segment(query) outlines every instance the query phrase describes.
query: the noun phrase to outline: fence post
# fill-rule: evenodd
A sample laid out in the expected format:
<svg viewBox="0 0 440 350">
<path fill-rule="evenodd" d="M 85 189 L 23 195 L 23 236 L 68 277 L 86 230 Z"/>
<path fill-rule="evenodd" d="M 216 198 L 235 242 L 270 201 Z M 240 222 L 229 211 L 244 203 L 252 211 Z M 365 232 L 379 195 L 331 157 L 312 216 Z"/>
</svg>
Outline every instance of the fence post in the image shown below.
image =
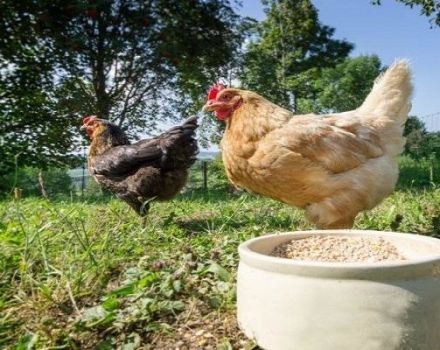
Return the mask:
<svg viewBox="0 0 440 350">
<path fill-rule="evenodd" d="M 83 163 L 82 169 L 81 184 L 81 196 L 83 200 L 84 197 L 85 180 L 85 167 Z"/>
<path fill-rule="evenodd" d="M 83 153 L 82 166 L 82 170 L 81 187 L 81 198 L 83 201 L 84 197 L 85 181 L 85 164 L 87 160 L 86 155 L 86 146 L 87 145 L 83 144 Z"/>
<path fill-rule="evenodd" d="M 14 190 L 14 199 L 16 200 L 20 200 L 22 198 L 22 194 L 23 190 L 19 188 L 15 187 Z"/>
<path fill-rule="evenodd" d="M 203 181 L 203 186 L 204 190 L 206 190 L 208 189 L 208 185 L 207 180 L 208 180 L 207 173 L 207 163 L 204 159 L 202 162 Z"/>
</svg>

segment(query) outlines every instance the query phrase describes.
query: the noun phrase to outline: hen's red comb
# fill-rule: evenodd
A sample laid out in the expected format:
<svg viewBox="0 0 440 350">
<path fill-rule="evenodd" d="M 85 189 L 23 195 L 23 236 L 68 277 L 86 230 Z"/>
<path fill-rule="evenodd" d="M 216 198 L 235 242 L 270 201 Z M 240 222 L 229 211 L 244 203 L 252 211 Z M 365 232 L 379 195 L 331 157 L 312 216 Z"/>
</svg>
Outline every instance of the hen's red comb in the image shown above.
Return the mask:
<svg viewBox="0 0 440 350">
<path fill-rule="evenodd" d="M 208 95 L 208 100 L 210 100 L 215 99 L 218 93 L 222 90 L 226 88 L 226 86 L 220 83 L 215 83 L 210 89 Z"/>
<path fill-rule="evenodd" d="M 83 120 L 83 125 L 87 125 L 91 120 L 96 118 L 96 116 L 94 115 L 90 115 L 92 116 L 86 116 Z"/>
</svg>

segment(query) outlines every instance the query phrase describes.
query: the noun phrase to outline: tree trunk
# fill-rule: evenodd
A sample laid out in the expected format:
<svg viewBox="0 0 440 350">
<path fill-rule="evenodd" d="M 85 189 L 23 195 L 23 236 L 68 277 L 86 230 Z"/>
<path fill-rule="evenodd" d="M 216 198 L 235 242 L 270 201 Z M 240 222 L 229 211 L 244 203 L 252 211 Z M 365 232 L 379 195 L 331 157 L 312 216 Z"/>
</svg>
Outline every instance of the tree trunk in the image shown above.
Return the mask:
<svg viewBox="0 0 440 350">
<path fill-rule="evenodd" d="M 48 194 L 45 188 L 44 180 L 43 175 L 41 169 L 38 174 L 38 179 L 42 195 L 45 199 L 49 199 Z"/>
<path fill-rule="evenodd" d="M 282 3 L 278 3 L 279 9 L 278 9 L 280 16 L 278 16 L 279 26 L 280 31 L 281 57 L 281 82 L 283 97 L 287 106 L 284 106 L 288 109 L 291 109 L 289 96 L 286 85 L 286 51 L 284 39 L 284 32 L 283 19 L 281 15 L 283 12 L 283 7 Z"/>
<path fill-rule="evenodd" d="M 107 119 L 109 118 L 110 110 L 110 102 L 108 93 L 106 90 L 105 58 L 105 44 L 106 26 L 100 14 L 98 20 L 98 34 L 97 41 L 96 64 L 94 67 L 95 71 L 93 72 L 94 80 L 94 88 L 96 93 L 97 103 L 97 109 L 96 113 L 100 118 Z"/>
</svg>

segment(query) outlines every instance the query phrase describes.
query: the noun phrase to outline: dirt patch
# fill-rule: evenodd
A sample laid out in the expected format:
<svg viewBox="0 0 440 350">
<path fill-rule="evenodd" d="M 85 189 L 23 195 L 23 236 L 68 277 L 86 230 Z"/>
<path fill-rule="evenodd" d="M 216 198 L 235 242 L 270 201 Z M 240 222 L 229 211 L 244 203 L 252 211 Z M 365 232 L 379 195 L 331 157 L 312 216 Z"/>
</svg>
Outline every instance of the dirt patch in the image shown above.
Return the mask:
<svg viewBox="0 0 440 350">
<path fill-rule="evenodd" d="M 189 233 L 193 233 L 206 232 L 207 229 L 209 229 L 209 223 L 219 214 L 212 211 L 200 211 L 202 212 L 195 213 L 177 218 L 175 220 L 176 225 L 182 229 L 183 229 Z"/>
<path fill-rule="evenodd" d="M 236 318 L 234 312 L 212 312 L 205 314 L 205 306 L 199 300 L 193 300 L 185 312 L 181 313 L 174 324 L 174 331 L 167 334 L 157 334 L 149 339 L 151 346 L 149 349 L 172 350 L 196 350 L 201 349 L 205 350 L 224 349 L 239 349 L 243 350 L 258 349 L 255 345 L 253 341 L 249 340 L 238 328 Z"/>
</svg>

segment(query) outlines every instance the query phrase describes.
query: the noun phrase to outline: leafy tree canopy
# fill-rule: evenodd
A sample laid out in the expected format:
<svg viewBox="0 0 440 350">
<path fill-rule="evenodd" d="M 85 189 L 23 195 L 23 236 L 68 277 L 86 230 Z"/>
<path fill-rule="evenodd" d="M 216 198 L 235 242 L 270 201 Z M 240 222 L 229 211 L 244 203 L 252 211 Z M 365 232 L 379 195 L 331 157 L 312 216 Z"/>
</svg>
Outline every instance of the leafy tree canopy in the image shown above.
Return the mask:
<svg viewBox="0 0 440 350">
<path fill-rule="evenodd" d="M 316 78 L 321 68 L 333 66 L 344 59 L 352 49 L 353 45 L 343 40 L 332 39 L 335 29 L 319 23 L 317 10 L 309 0 L 264 0 L 264 4 L 267 18 L 257 26 L 255 35 L 249 44 L 245 55 L 242 74 L 240 78 L 244 87 L 261 93 L 273 101 L 290 109 L 296 110 L 296 99 L 307 94 L 310 88 L 310 80 Z"/>
<path fill-rule="evenodd" d="M 14 155 L 20 154 L 18 159 L 19 165 L 47 166 L 54 163 L 70 161 L 69 154 L 79 142 L 77 126 L 84 115 L 92 114 L 111 119 L 134 134 L 150 131 L 159 120 L 180 117 L 199 95 L 203 95 L 210 83 L 226 69 L 241 41 L 241 18 L 235 13 L 229 0 L 141 0 L 0 0 L 0 144 L 0 166 L 3 172 L 10 170 Z"/>
<path fill-rule="evenodd" d="M 415 116 L 410 116 L 405 125 L 404 135 L 406 138 L 405 153 L 416 159 L 425 157 L 426 158 L 433 157 L 440 158 L 440 132 L 428 132 L 424 124 L 420 119 Z"/>
<path fill-rule="evenodd" d="M 298 100 L 299 109 L 305 112 L 341 112 L 355 109 L 360 106 L 370 91 L 376 78 L 383 70 L 380 59 L 375 55 L 370 56 L 361 56 L 353 58 L 348 58 L 334 67 L 324 68 L 316 79 L 312 83 L 313 87 L 310 94 L 305 98 Z"/>
</svg>

